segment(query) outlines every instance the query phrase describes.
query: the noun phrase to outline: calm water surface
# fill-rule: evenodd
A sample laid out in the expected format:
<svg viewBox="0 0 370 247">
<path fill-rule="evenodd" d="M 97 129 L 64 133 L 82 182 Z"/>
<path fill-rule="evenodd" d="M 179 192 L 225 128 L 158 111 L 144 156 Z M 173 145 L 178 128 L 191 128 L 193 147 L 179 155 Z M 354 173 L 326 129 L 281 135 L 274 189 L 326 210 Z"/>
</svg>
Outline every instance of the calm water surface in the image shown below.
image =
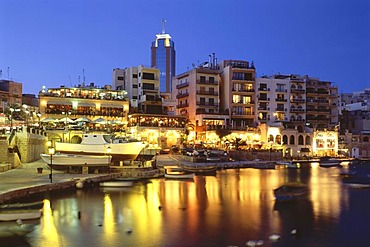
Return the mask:
<svg viewBox="0 0 370 247">
<path fill-rule="evenodd" d="M 53 193 L 46 196 L 43 218 L 37 222 L 34 231 L 22 238 L 2 239 L 0 246 L 35 246 L 44 247 L 75 246 L 228 246 L 245 246 L 248 240 L 263 240 L 263 246 L 368 246 L 370 239 L 370 189 L 354 189 L 342 184 L 339 176 L 340 168 L 321 168 L 314 164 L 310 167 L 299 169 L 285 169 L 267 170 L 247 169 L 218 171 L 216 176 L 196 176 L 193 181 L 184 181 L 156 179 L 136 183 L 133 188 L 125 189 L 114 188 L 110 189 L 96 187 L 74 191 Z M 273 194 L 273 190 L 284 183 L 298 181 L 309 184 L 309 197 L 294 202 L 276 203 Z M 272 234 L 278 234 L 282 237 L 277 241 L 268 240 Z M 291 229 L 297 229 L 299 235 L 290 235 Z"/>
</svg>

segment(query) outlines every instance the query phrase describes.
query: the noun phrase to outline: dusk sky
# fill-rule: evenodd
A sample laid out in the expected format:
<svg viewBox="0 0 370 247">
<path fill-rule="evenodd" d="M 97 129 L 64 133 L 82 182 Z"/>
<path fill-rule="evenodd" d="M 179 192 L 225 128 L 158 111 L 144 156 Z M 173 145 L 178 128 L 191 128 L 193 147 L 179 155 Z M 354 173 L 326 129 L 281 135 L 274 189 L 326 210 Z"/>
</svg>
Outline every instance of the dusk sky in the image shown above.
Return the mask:
<svg viewBox="0 0 370 247">
<path fill-rule="evenodd" d="M 208 55 L 214 52 L 218 60 L 235 59 L 254 61 L 258 77 L 279 73 L 307 75 L 331 82 L 338 86 L 340 93 L 358 91 L 370 87 L 370 0 L 202 0 L 124 0 L 120 1 L 108 0 L 0 0 L 0 69 L 2 73 L 1 79 L 10 79 L 23 83 L 23 93 L 38 94 L 44 84 L 46 87 L 73 86 L 83 82 L 83 69 L 86 84 L 92 82 L 100 86 L 112 83 L 112 69 L 142 65 L 150 66 L 150 46 L 156 34 L 161 32 L 161 20 L 166 18 L 166 33 L 170 34 L 175 43 L 176 55 L 176 73 L 178 74 L 192 68 L 192 64 L 198 64 L 208 60 Z"/>
</svg>

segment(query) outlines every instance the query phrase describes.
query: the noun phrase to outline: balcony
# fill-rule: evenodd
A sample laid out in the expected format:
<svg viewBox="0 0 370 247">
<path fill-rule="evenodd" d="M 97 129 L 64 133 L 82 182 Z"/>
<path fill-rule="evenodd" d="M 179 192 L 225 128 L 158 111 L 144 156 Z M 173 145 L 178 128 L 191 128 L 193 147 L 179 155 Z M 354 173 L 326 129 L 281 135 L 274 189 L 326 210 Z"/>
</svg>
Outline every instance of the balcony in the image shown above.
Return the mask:
<svg viewBox="0 0 370 247">
<path fill-rule="evenodd" d="M 290 102 L 295 103 L 304 103 L 307 101 L 305 99 L 299 98 L 294 98 L 290 100 Z"/>
<path fill-rule="evenodd" d="M 200 95 L 205 95 L 218 96 L 219 94 L 218 92 L 212 91 L 207 91 L 197 90 L 196 93 Z"/>
<path fill-rule="evenodd" d="M 189 96 L 189 92 L 184 92 L 186 93 L 178 93 L 176 96 L 177 99 Z"/>
<path fill-rule="evenodd" d="M 291 108 L 290 111 L 292 113 L 301 113 L 305 112 L 305 109 L 297 108 Z"/>
<path fill-rule="evenodd" d="M 237 89 L 233 88 L 232 91 L 233 92 L 248 93 L 254 93 L 254 89 Z"/>
<path fill-rule="evenodd" d="M 304 89 L 291 88 L 291 93 L 304 93 L 307 91 Z"/>
<path fill-rule="evenodd" d="M 201 80 L 197 80 L 196 83 L 199 84 L 214 85 L 219 85 L 219 82 L 217 81 Z"/>
<path fill-rule="evenodd" d="M 270 91 L 270 89 L 268 88 L 263 87 L 262 89 L 261 87 L 257 89 L 259 90 L 257 91 Z"/>
<path fill-rule="evenodd" d="M 261 101 L 270 101 L 270 98 L 264 97 L 258 97 L 258 100 Z"/>
<path fill-rule="evenodd" d="M 231 103 L 236 104 L 249 105 L 254 104 L 254 101 L 245 102 L 241 101 L 235 101 Z"/>
<path fill-rule="evenodd" d="M 276 98 L 275 101 L 278 102 L 287 102 L 287 99 L 281 98 Z"/>
<path fill-rule="evenodd" d="M 285 108 L 286 109 L 279 107 L 274 109 L 276 110 L 274 111 L 280 111 L 285 112 L 288 110 Z"/>
<path fill-rule="evenodd" d="M 216 107 L 220 106 L 219 105 L 215 103 L 204 102 L 198 101 L 197 102 L 196 104 L 200 106 Z"/>
<path fill-rule="evenodd" d="M 181 108 L 189 107 L 189 103 L 180 103 L 182 104 L 178 104 L 177 107 L 178 109 Z"/>
<path fill-rule="evenodd" d="M 184 82 L 186 83 L 183 83 L 176 85 L 176 89 L 185 88 L 183 87 L 188 87 L 189 86 L 189 82 Z"/>
<path fill-rule="evenodd" d="M 275 92 L 286 93 L 287 91 L 287 89 L 279 89 L 279 88 L 275 90 Z"/>
<path fill-rule="evenodd" d="M 268 107 L 258 107 L 258 110 L 261 111 L 269 111 L 270 108 Z"/>
</svg>

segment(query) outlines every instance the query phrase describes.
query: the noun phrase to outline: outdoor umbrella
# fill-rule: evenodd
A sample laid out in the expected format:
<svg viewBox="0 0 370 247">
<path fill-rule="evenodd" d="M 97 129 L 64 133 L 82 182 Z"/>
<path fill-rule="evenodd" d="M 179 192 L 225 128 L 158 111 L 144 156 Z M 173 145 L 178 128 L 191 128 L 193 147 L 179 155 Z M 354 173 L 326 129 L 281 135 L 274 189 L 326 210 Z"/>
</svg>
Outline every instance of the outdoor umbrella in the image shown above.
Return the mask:
<svg viewBox="0 0 370 247">
<path fill-rule="evenodd" d="M 81 117 L 77 119 L 76 118 L 75 122 L 88 122 L 88 123 L 92 121 L 88 118 L 86 117 Z"/>
<path fill-rule="evenodd" d="M 46 118 L 42 120 L 41 121 L 41 122 L 46 123 L 58 121 L 56 119 L 49 117 Z"/>
</svg>

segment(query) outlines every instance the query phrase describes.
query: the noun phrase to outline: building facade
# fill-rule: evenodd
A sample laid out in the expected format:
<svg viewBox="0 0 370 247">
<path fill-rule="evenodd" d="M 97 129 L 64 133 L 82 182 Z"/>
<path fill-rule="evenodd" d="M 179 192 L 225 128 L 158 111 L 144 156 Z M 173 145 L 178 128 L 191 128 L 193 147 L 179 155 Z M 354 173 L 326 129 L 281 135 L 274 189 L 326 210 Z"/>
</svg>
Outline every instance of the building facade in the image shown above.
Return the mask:
<svg viewBox="0 0 370 247">
<path fill-rule="evenodd" d="M 172 79 L 176 74 L 176 58 L 175 45 L 171 38 L 170 34 L 166 34 L 164 28 L 162 28 L 162 33 L 156 35 L 156 40 L 152 42 L 151 49 L 151 66 L 159 69 L 160 73 L 160 79 L 159 77 L 160 85 L 160 92 L 167 92 L 167 93 L 172 91 Z"/>
<path fill-rule="evenodd" d="M 142 65 L 137 66 L 139 67 L 131 67 L 123 69 L 119 69 L 117 68 L 113 70 L 113 87 L 116 89 L 122 89 L 127 91 L 127 96 L 130 101 L 130 113 L 136 113 L 138 112 L 143 113 L 148 113 L 161 114 L 163 111 L 162 99 L 160 96 L 160 92 L 159 69 L 155 68 L 149 68 Z"/>
</svg>

